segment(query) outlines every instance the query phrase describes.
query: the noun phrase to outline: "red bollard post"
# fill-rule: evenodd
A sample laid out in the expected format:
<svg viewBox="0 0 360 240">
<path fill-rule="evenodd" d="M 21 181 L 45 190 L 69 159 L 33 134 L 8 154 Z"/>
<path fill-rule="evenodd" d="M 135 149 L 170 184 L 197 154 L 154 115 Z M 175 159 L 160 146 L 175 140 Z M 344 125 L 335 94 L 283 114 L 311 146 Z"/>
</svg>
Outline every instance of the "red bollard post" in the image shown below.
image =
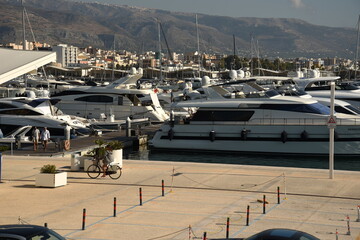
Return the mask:
<svg viewBox="0 0 360 240">
<path fill-rule="evenodd" d="M 116 197 L 114 197 L 113 210 L 113 216 L 116 217 L 116 204 L 117 206 L 116 201 Z"/>
<path fill-rule="evenodd" d="M 267 213 L 266 212 L 266 197 L 267 196 L 263 195 L 263 214 Z"/>
<path fill-rule="evenodd" d="M 278 204 L 280 204 L 280 187 L 277 187 L 277 192 Z"/>
<path fill-rule="evenodd" d="M 247 213 L 246 222 L 246 226 L 249 226 L 249 215 L 250 211 L 250 207 L 248 204 L 247 209 Z"/>
<path fill-rule="evenodd" d="M 226 226 L 226 239 L 229 239 L 229 222 L 230 220 L 228 216 Z"/>
<path fill-rule="evenodd" d="M 44 223 L 44 227 L 47 228 L 48 228 L 48 227 L 47 223 Z"/>
<path fill-rule="evenodd" d="M 347 228 L 348 230 L 346 235 L 351 235 L 350 226 L 350 219 L 348 214 L 347 216 Z"/>
<path fill-rule="evenodd" d="M 164 196 L 164 180 L 162 180 L 162 196 Z"/>
<path fill-rule="evenodd" d="M 205 231 L 203 234 L 203 240 L 206 240 L 207 238 L 207 233 Z"/>
<path fill-rule="evenodd" d="M 142 206 L 142 188 L 139 188 L 139 196 L 140 200 L 139 198 L 140 202 L 140 206 Z"/>
<path fill-rule="evenodd" d="M 84 207 L 83 212 L 82 226 L 82 230 L 85 230 L 85 226 L 86 216 L 86 210 Z"/>
</svg>

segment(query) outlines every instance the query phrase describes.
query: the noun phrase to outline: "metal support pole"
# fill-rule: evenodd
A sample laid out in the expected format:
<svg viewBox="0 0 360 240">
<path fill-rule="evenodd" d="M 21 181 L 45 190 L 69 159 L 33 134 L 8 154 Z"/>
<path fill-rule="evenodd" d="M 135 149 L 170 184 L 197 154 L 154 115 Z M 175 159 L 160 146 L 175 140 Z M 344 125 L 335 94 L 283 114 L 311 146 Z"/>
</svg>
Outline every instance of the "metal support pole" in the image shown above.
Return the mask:
<svg viewBox="0 0 360 240">
<path fill-rule="evenodd" d="M 162 196 L 164 196 L 164 180 L 162 180 Z"/>
<path fill-rule="evenodd" d="M 267 196 L 263 195 L 263 214 L 267 213 L 266 212 L 266 197 Z"/>
<path fill-rule="evenodd" d="M 278 204 L 280 204 L 280 187 L 277 187 L 277 192 Z"/>
<path fill-rule="evenodd" d="M 113 210 L 113 216 L 116 217 L 116 204 L 117 206 L 116 201 L 116 197 L 114 197 Z"/>
<path fill-rule="evenodd" d="M 2 154 L 0 151 L 0 183 L 2 183 Z"/>
<path fill-rule="evenodd" d="M 250 207 L 248 204 L 247 209 L 247 213 L 246 222 L 246 226 L 249 226 L 249 217 L 250 211 Z"/>
<path fill-rule="evenodd" d="M 357 208 L 358 216 L 356 222 L 360 222 L 360 205 L 358 205 Z"/>
<path fill-rule="evenodd" d="M 139 194 L 140 206 L 142 206 L 142 188 L 139 188 Z"/>
<path fill-rule="evenodd" d="M 83 212 L 82 226 L 82 230 L 85 230 L 85 226 L 86 216 L 86 210 L 84 207 Z"/>
<path fill-rule="evenodd" d="M 347 228 L 348 230 L 346 235 L 351 235 L 350 226 L 350 219 L 348 214 L 347 216 Z"/>
<path fill-rule="evenodd" d="M 229 231 L 230 219 L 228 216 L 226 226 L 226 239 L 229 239 Z"/>
<path fill-rule="evenodd" d="M 335 83 L 333 82 L 331 82 L 331 91 L 330 117 L 328 122 L 329 132 L 329 178 L 332 179 L 334 178 L 334 133 L 336 125 L 336 123 L 334 113 L 334 109 L 335 89 Z"/>
</svg>

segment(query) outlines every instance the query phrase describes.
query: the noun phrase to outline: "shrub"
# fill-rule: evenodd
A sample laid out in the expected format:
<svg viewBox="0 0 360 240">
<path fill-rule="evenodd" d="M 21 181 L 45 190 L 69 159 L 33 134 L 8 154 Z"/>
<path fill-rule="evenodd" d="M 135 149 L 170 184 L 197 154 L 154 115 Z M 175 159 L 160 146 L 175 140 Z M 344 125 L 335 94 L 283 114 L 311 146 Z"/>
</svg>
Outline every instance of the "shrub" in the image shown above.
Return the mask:
<svg viewBox="0 0 360 240">
<path fill-rule="evenodd" d="M 41 173 L 55 173 L 57 172 L 56 167 L 55 165 L 47 164 L 48 165 L 44 165 L 40 170 Z"/>
</svg>

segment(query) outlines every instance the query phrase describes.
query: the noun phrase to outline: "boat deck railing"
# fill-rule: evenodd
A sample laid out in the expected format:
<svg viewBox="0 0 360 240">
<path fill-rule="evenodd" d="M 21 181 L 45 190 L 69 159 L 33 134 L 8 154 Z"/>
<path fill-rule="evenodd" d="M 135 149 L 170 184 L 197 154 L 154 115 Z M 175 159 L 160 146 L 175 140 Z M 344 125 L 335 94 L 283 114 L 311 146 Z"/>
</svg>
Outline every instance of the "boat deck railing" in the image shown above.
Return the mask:
<svg viewBox="0 0 360 240">
<path fill-rule="evenodd" d="M 318 125 L 319 126 L 329 125 L 327 118 L 270 118 L 256 118 L 249 121 L 190 121 L 181 121 L 176 124 L 186 124 L 190 123 L 193 125 L 207 125 L 212 124 L 219 125 L 217 124 L 226 125 L 298 125 L 303 126 L 305 125 L 314 126 Z M 331 125 L 336 126 L 360 126 L 360 118 L 351 118 L 341 119 L 337 118 L 335 123 L 331 123 Z"/>
</svg>

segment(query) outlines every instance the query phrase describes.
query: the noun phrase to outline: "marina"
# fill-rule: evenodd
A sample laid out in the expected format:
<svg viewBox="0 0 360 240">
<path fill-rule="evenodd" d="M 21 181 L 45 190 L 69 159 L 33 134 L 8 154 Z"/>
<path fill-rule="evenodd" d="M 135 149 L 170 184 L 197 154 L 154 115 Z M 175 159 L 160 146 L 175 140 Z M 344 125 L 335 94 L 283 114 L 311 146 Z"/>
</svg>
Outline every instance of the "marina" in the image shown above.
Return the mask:
<svg viewBox="0 0 360 240">
<path fill-rule="evenodd" d="M 309 3 L 301 0 L 281 4 L 261 4 L 269 15 L 274 7 L 291 15 L 284 17 L 278 12 L 276 17 L 262 18 L 257 4 L 258 18 L 243 17 L 247 2 L 243 1 L 236 17 L 204 14 L 215 2 L 208 1 L 197 14 L 111 3 L 107 0 L 101 2 L 62 0 L 5 1 L 6 11 L 0 10 L 0 28 L 3 33 L 0 37 L 0 199 L 0 239 L 25 239 L 14 236 L 21 233 L 26 239 L 123 240 L 209 240 L 236 239 L 250 240 L 277 239 L 302 240 L 360 240 L 360 88 L 358 52 L 360 32 L 360 15 L 357 24 L 356 49 L 352 46 L 356 31 L 350 27 L 323 26 L 297 19 L 291 8 L 307 19 Z M 321 15 L 331 4 L 312 3 L 311 9 L 323 18 L 335 13 Z M 25 237 L 19 227 L 29 230 L 31 225 L 45 232 Z M 262 231 L 269 231 L 270 238 L 260 237 Z M 191 12 L 197 11 L 196 4 L 191 3 Z M 340 8 L 335 11 L 340 23 Z M 301 238 L 288 232 L 302 233 Z M 49 234 L 53 229 L 59 236 Z M 29 5 L 30 15 L 24 5 Z"/>
</svg>

